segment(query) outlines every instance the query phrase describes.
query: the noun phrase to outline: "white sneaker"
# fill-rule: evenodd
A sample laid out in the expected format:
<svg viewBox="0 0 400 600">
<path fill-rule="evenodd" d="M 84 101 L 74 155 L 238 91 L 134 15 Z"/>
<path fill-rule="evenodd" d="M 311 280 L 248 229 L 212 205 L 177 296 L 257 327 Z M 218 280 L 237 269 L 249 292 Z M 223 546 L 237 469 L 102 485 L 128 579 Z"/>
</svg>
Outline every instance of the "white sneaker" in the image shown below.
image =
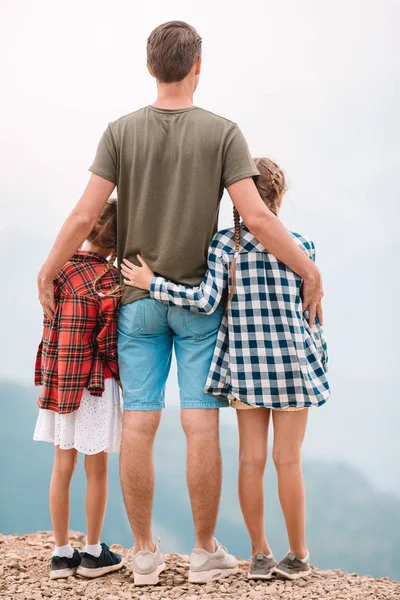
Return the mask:
<svg viewBox="0 0 400 600">
<path fill-rule="evenodd" d="M 202 549 L 196 548 L 192 551 L 190 562 L 189 577 L 189 582 L 194 583 L 204 583 L 238 573 L 238 560 L 232 555 L 215 539 L 215 553 L 210 553 Z"/>
<path fill-rule="evenodd" d="M 161 553 L 159 547 L 159 543 L 155 543 L 155 548 L 154 552 L 148 551 L 140 551 L 132 555 L 132 565 L 134 584 L 138 586 L 145 585 L 156 585 L 159 581 L 159 574 L 164 571 L 166 566 L 165 564 L 164 557 Z"/>
</svg>

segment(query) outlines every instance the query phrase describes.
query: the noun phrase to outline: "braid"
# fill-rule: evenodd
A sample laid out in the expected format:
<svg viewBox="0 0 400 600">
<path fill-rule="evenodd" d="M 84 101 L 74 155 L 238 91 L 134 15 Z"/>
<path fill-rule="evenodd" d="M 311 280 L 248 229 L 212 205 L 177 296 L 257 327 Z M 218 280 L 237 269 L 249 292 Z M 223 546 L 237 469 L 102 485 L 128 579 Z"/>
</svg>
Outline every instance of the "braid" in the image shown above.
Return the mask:
<svg viewBox="0 0 400 600">
<path fill-rule="evenodd" d="M 239 252 L 240 248 L 241 238 L 241 218 L 239 213 L 236 208 L 236 207 L 233 208 L 234 228 L 234 245 L 235 253 Z"/>
<path fill-rule="evenodd" d="M 282 197 L 286 190 L 286 186 L 285 175 L 279 166 L 267 157 L 254 159 L 256 166 L 259 171 L 260 175 L 254 177 L 255 184 L 262 199 L 271 212 L 277 215 L 278 213 L 278 201 Z"/>
<path fill-rule="evenodd" d="M 115 258 L 116 260 L 117 252 L 114 248 L 110 257 L 104 270 L 97 276 L 93 282 L 93 288 L 96 294 L 100 294 L 97 289 L 97 286 L 101 279 L 110 271 L 114 264 Z M 122 291 L 120 285 L 117 285 L 106 293 L 103 295 L 106 297 L 117 297 L 121 296 Z"/>
<path fill-rule="evenodd" d="M 229 306 L 232 300 L 235 293 L 236 281 L 236 254 L 239 252 L 241 244 L 241 217 L 235 206 L 233 210 L 234 224 L 234 247 L 235 255 L 232 261 L 230 269 L 231 281 L 231 289 L 229 294 L 228 305 Z"/>
</svg>

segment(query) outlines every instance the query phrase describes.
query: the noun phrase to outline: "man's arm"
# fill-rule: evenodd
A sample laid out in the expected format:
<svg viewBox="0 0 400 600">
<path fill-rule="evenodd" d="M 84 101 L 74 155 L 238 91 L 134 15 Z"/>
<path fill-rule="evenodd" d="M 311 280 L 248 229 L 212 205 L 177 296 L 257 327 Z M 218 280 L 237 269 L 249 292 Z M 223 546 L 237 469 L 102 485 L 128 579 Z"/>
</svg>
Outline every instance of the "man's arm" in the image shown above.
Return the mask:
<svg viewBox="0 0 400 600">
<path fill-rule="evenodd" d="M 51 319 L 54 314 L 54 303 L 53 280 L 61 268 L 73 255 L 85 240 L 93 228 L 104 206 L 115 187 L 115 184 L 93 173 L 81 198 L 63 225 L 47 258 L 38 275 L 38 285 L 39 299 L 47 317 Z"/>
<path fill-rule="evenodd" d="M 268 251 L 300 276 L 303 280 L 303 310 L 309 308 L 309 318 L 310 324 L 314 323 L 316 314 L 321 325 L 323 320 L 321 300 L 323 295 L 322 279 L 318 268 L 295 243 L 279 219 L 266 207 L 259 194 L 252 178 L 245 178 L 231 185 L 227 189 L 234 204 L 246 225 L 252 233 Z"/>
</svg>

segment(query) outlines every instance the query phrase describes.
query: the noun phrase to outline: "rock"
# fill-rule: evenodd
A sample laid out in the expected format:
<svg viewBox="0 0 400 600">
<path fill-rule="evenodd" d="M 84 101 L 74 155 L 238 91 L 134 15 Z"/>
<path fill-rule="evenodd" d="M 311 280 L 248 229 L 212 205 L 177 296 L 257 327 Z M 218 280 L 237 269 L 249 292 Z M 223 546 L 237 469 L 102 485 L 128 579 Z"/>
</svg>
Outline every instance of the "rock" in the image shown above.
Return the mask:
<svg viewBox="0 0 400 600">
<path fill-rule="evenodd" d="M 217 600 L 400 600 L 400 583 L 387 578 L 375 579 L 371 577 L 361 577 L 354 573 L 346 574 L 337 569 L 327 570 L 314 569 L 307 579 L 292 582 L 281 579 L 263 582 L 247 580 L 248 561 L 239 561 L 239 574 L 217 581 L 212 581 L 204 585 L 189 584 L 187 577 L 189 557 L 185 555 L 171 554 L 166 556 L 167 571 L 161 575 L 159 586 L 140 588 L 135 588 L 132 582 L 130 566 L 106 577 L 90 581 L 74 577 L 64 580 L 49 581 L 48 573 L 50 552 L 54 544 L 53 535 L 49 532 L 41 532 L 22 536 L 10 536 L 0 535 L 0 600 L 46 600 L 50 597 L 54 600 L 196 600 L 200 599 Z M 76 547 L 82 547 L 86 537 L 78 532 L 71 532 L 71 539 Z M 126 557 L 128 551 L 117 545 L 112 547 Z"/>
</svg>

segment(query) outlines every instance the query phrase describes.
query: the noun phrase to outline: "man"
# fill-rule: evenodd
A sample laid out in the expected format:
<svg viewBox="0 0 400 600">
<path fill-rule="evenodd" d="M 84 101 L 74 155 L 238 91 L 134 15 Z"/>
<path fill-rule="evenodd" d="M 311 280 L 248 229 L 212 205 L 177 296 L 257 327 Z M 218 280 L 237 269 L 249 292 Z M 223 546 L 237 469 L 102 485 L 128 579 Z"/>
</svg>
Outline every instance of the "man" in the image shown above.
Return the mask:
<svg viewBox="0 0 400 600">
<path fill-rule="evenodd" d="M 51 317 L 53 308 L 52 281 L 58 271 L 84 241 L 115 186 L 118 190 L 118 259 L 127 258 L 135 262 L 139 251 L 155 272 L 180 283 L 198 286 L 206 270 L 207 247 L 217 227 L 219 203 L 225 186 L 249 230 L 268 250 L 304 279 L 304 308 L 309 307 L 312 322 L 316 313 L 321 321 L 322 283 L 318 269 L 295 244 L 280 222 L 264 205 L 251 177 L 258 174 L 242 134 L 236 124 L 194 106 L 193 99 L 201 69 L 201 38 L 193 27 L 181 22 L 170 22 L 157 27 L 148 38 L 147 65 L 157 82 L 158 95 L 155 103 L 110 124 L 99 144 L 89 183 L 81 199 L 65 223 L 48 258 L 39 275 L 39 296 L 46 314 Z M 152 538 L 151 523 L 154 482 L 152 449 L 164 402 L 164 387 L 169 371 L 173 345 L 177 357 L 182 423 L 187 439 L 187 478 L 196 534 L 196 545 L 191 556 L 189 579 L 199 583 L 237 571 L 237 562 L 214 538 L 221 487 L 221 462 L 218 427 L 218 409 L 225 402 L 206 395 L 203 390 L 212 356 L 222 310 L 211 316 L 198 315 L 177 307 L 166 307 L 153 301 L 141 290 L 129 288 L 124 291 L 119 324 L 119 357 L 124 396 L 124 425 L 121 455 L 121 480 L 125 503 L 134 535 L 133 566 L 135 584 L 157 584 L 159 574 L 165 567 L 164 560 Z"/>
</svg>

